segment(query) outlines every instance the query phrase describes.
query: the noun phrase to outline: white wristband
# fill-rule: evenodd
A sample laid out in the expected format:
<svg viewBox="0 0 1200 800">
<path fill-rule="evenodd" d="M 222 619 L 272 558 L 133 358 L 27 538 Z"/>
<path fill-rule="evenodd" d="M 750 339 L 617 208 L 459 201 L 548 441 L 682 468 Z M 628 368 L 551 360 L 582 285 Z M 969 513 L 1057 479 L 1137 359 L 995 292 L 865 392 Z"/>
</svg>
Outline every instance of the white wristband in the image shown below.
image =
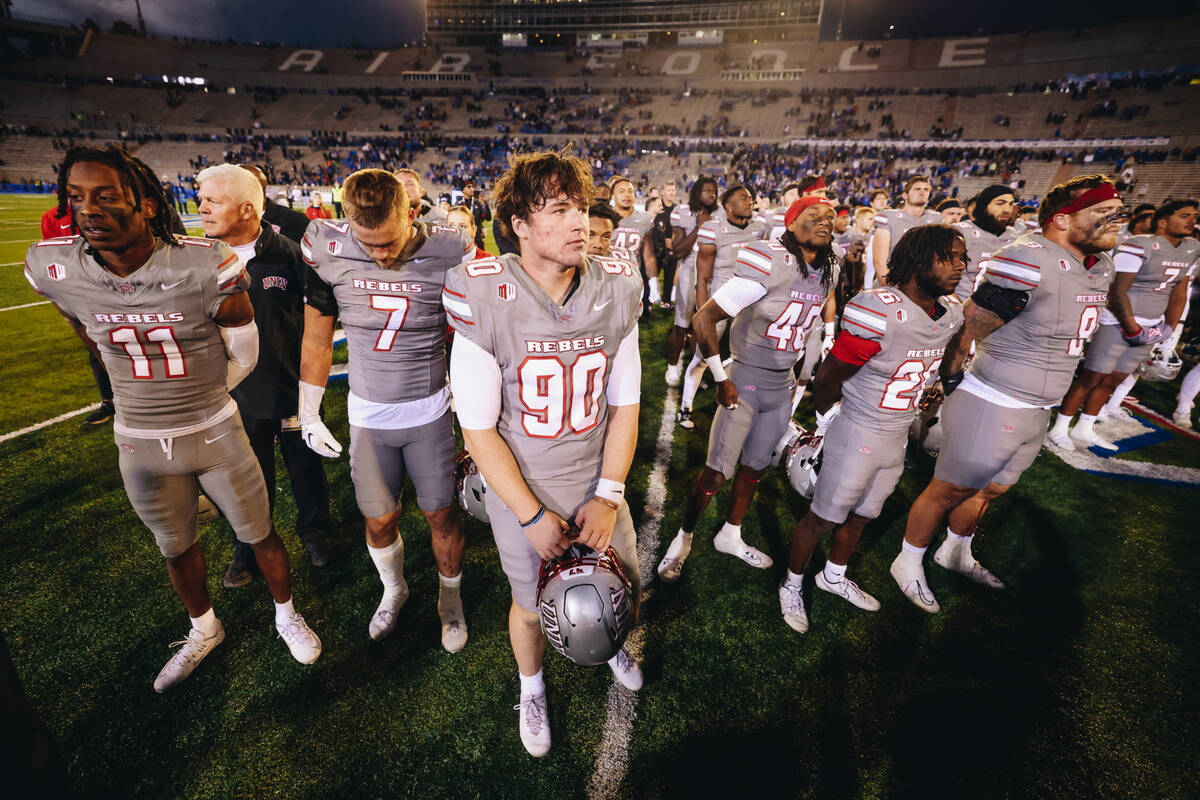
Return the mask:
<svg viewBox="0 0 1200 800">
<path fill-rule="evenodd" d="M 723 382 L 728 380 L 728 376 L 724 368 L 720 354 L 716 354 L 706 358 L 705 361 L 716 382 Z"/>
<path fill-rule="evenodd" d="M 624 496 L 625 484 L 608 479 L 600 478 L 595 492 L 595 496 L 603 498 L 619 504 L 624 500 Z"/>
<path fill-rule="evenodd" d="M 825 337 L 833 337 L 835 333 L 835 322 L 825 322 L 823 328 L 823 332 Z"/>
<path fill-rule="evenodd" d="M 300 380 L 299 385 L 298 419 L 301 425 L 308 421 L 319 420 L 321 403 L 326 387 L 310 384 Z"/>
</svg>

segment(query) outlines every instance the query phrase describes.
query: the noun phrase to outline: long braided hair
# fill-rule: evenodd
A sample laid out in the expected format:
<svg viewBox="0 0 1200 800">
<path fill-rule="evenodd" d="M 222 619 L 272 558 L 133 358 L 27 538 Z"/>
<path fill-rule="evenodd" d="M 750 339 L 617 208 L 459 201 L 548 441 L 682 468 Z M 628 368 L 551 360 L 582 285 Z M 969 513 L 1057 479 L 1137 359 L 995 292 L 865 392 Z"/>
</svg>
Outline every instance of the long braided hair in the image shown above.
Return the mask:
<svg viewBox="0 0 1200 800">
<path fill-rule="evenodd" d="M 816 250 L 816 255 L 812 267 L 822 276 L 822 285 L 827 288 L 831 285 L 834 270 L 838 262 L 832 240 Z M 793 232 L 788 229 L 779 237 L 779 241 L 796 259 L 801 276 L 808 277 L 808 268 L 801 245 Z"/>
<path fill-rule="evenodd" d="M 143 199 L 153 200 L 156 214 L 148 220 L 152 233 L 172 246 L 181 246 L 173 229 L 174 219 L 170 205 L 161 184 L 153 172 L 145 163 L 112 144 L 101 148 L 81 146 L 71 148 L 67 153 L 58 173 L 57 199 L 59 204 L 57 210 L 60 217 L 68 213 L 67 184 L 70 171 L 75 164 L 83 162 L 98 163 L 111 167 L 120 175 L 123 183 L 128 186 L 133 195 L 135 208 L 140 208 Z"/>
</svg>

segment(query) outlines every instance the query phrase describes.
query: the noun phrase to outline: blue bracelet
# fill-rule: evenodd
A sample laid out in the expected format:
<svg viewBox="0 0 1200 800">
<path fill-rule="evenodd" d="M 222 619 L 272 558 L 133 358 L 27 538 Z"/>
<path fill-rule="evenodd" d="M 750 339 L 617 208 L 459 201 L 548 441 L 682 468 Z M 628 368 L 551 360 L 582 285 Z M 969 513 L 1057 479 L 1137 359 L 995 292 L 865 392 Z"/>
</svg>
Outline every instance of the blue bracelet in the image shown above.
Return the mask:
<svg viewBox="0 0 1200 800">
<path fill-rule="evenodd" d="M 540 504 L 537 512 L 529 521 L 520 524 L 521 529 L 527 528 L 540 520 L 544 514 L 545 510 L 544 504 Z"/>
</svg>

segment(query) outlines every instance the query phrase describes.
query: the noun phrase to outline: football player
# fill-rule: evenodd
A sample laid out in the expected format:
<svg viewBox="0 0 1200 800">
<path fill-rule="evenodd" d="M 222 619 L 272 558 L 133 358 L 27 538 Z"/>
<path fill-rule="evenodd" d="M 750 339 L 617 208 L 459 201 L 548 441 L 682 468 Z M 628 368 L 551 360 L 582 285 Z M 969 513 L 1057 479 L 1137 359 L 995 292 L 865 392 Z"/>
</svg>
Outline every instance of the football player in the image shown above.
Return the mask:
<svg viewBox="0 0 1200 800">
<path fill-rule="evenodd" d="M 950 198 L 945 200 L 938 204 L 937 211 L 942 215 L 942 221 L 946 224 L 955 224 L 963 220 L 967 216 L 967 211 L 957 199 Z"/>
<path fill-rule="evenodd" d="M 456 409 L 467 446 L 490 487 L 485 500 L 501 563 L 512 589 L 508 631 L 520 678 L 519 729 L 522 743 L 533 756 L 546 755 L 551 741 L 542 668 L 545 640 L 540 628 L 536 596 L 540 564 L 564 554 L 570 543 L 568 533 L 598 552 L 611 545 L 637 596 L 639 571 L 632 518 L 624 498 L 624 482 L 634 454 L 640 398 L 638 331 L 642 284 L 632 264 L 614 259 L 586 257 L 588 208 L 593 189 L 590 168 L 580 160 L 554 151 L 517 156 L 495 186 L 496 215 L 520 245 L 520 253 L 471 262 L 448 273 L 443 300 L 457 335 L 450 362 Z M 618 681 L 633 691 L 642 686 L 641 668 L 622 650 L 608 662 Z"/>
<path fill-rule="evenodd" d="M 474 258 L 475 244 L 459 229 L 427 225 L 415 219 L 417 209 L 396 177 L 382 169 L 364 169 L 350 175 L 343 184 L 344 222 L 314 221 L 300 245 L 308 266 L 304 336 L 302 342 L 299 419 L 306 444 L 322 456 L 336 459 L 343 449 L 319 417 L 331 363 L 335 316 L 340 318 L 349 350 L 349 382 L 350 466 L 357 504 L 364 518 L 367 549 L 383 584 L 383 596 L 367 627 L 373 640 L 389 635 L 410 592 L 404 576 L 404 543 L 398 531 L 405 475 L 411 477 L 418 505 L 432 532 L 432 548 L 439 572 L 438 608 L 443 648 L 455 653 L 466 644 L 467 634 L 460 593 L 464 538 L 455 498 L 455 447 L 446 374 L 446 316 L 439 297 L 447 269 Z"/>
<path fill-rule="evenodd" d="M 695 266 L 695 300 L 697 309 L 703 307 L 711 295 L 733 275 L 740 247 L 763 239 L 768 231 L 767 224 L 753 215 L 753 196 L 747 188 L 739 185 L 726 189 L 720 199 L 724 214 L 703 224 L 698 233 Z M 692 406 L 706 368 L 697 337 L 697 345 L 684 373 L 681 404 L 676 418 L 680 427 L 690 431 L 693 427 Z M 726 323 L 722 320 L 718 325 L 718 340 L 724 335 Z"/>
<path fill-rule="evenodd" d="M 1200 252 L 1200 243 L 1189 237 L 1198 219 L 1196 200 L 1169 201 L 1153 214 L 1161 235 L 1136 235 L 1118 245 L 1114 258 L 1116 274 L 1081 369 L 1064 398 L 1057 418 L 1047 437 L 1056 447 L 1068 450 L 1092 446 L 1115 451 L 1118 447 L 1094 431 L 1095 419 L 1113 391 L 1147 359 L 1156 346 L 1174 349 L 1174 330 L 1181 321 Z M 1071 419 L 1082 407 L 1079 422 L 1071 429 Z"/>
<path fill-rule="evenodd" d="M 875 266 L 876 285 L 886 285 L 886 267 L 892 248 L 905 231 L 915 226 L 942 222 L 941 214 L 928 208 L 932 185 L 927 177 L 915 175 L 905 183 L 903 201 L 900 209 L 884 209 L 878 212 L 875 222 L 875 233 L 872 243 L 872 259 Z"/>
<path fill-rule="evenodd" d="M 1007 492 L 1037 456 L 1046 432 L 1050 410 L 1065 394 L 1088 339 L 1095 330 L 1115 270 L 1108 252 L 1114 247 L 1122 203 L 1114 184 L 1103 175 L 1082 176 L 1051 188 L 1038 211 L 1043 233 L 1028 234 L 997 250 L 984 266 L 985 278 L 964 307 L 965 325 L 948 347 L 939 371 L 947 397 L 941 416 L 946 439 L 939 452 L 934 477 L 910 509 L 902 548 L 890 569 L 902 592 L 920 609 L 933 613 L 940 610 L 924 574 L 923 556 L 937 529 L 948 520 L 947 537 L 934 556 L 935 563 L 997 590 L 1005 585 L 972 556 L 972 537 L 990 501 Z M 963 365 L 972 341 L 978 341 L 978 350 L 964 378 Z"/>
<path fill-rule="evenodd" d="M 418 208 L 416 219 L 428 225 L 433 224 L 444 225 L 448 213 L 438 205 L 431 203 L 426 196 L 417 172 L 409 168 L 402 168 L 395 171 L 395 175 L 404 188 L 406 195 L 413 206 Z"/>
<path fill-rule="evenodd" d="M 695 276 L 696 244 L 701 226 L 716 216 L 718 209 L 718 184 L 713 178 L 701 177 L 696 180 L 689 191 L 687 204 L 676 205 L 671 214 L 672 238 L 670 248 L 678 261 L 676 273 L 674 300 L 674 325 L 668 335 L 666 382 L 671 387 L 679 386 L 682 376 L 680 358 L 695 308 Z"/>
<path fill-rule="evenodd" d="M 632 254 L 640 268 L 647 287 L 644 307 L 648 309 L 650 304 L 656 304 L 662 300 L 658 282 L 658 269 L 649 233 L 654 221 L 654 214 L 649 211 L 637 211 L 634 206 L 636 196 L 634 184 L 628 178 L 618 177 L 611 183 L 612 195 L 612 206 L 621 218 L 612 236 L 612 246 Z"/>
<path fill-rule="evenodd" d="M 929 225 L 908 229 L 893 249 L 887 271 L 889 287 L 862 291 L 847 304 L 842 319 L 842 330 L 828 358 L 823 363 L 812 386 L 819 434 L 824 437 L 823 460 L 811 507 L 793 530 L 789 570 L 778 592 L 785 622 L 800 634 L 807 631 L 809 622 L 802 594 L 803 572 L 820 537 L 835 529 L 830 555 L 815 579 L 816 586 L 868 611 L 878 610 L 880 603 L 846 575 L 847 566 L 866 524 L 877 517 L 903 472 L 908 432 L 925 386 L 934 381 L 947 345 L 963 324 L 963 308 L 953 293 L 965 268 L 967 246 L 960 231 L 945 225 Z"/>
<path fill-rule="evenodd" d="M 839 265 L 831 244 L 836 205 L 821 196 L 798 199 L 785 216 L 786 231 L 778 241 L 748 243 L 738 250 L 728 278 L 692 318 L 698 345 L 717 384 L 718 406 L 710 432 L 707 460 L 690 492 L 681 526 L 658 567 L 658 573 L 667 583 L 676 581 L 690 552 L 694 528 L 716 492 L 737 472 L 728 517 L 714 540 L 714 548 L 762 569 L 773 564 L 769 556 L 743 541 L 740 527 L 772 452 L 789 427 L 794 379 L 792 367 L 804 350 L 810 328 L 829 304 Z M 730 337 L 733 361 L 728 375 L 718 353 L 719 325 L 733 319 Z"/>
<path fill-rule="evenodd" d="M 116 403 L 114 433 L 125 490 L 136 513 L 154 535 L 172 581 L 193 625 L 153 683 L 159 693 L 183 681 L 225 636 L 206 589 L 206 566 L 197 535 L 197 505 L 200 488 L 217 504 L 241 541 L 250 545 L 275 603 L 275 627 L 298 662 L 313 663 L 321 653 L 321 642 L 293 606 L 287 553 L 271 522 L 265 483 L 229 391 L 249 373 L 258 358 L 258 336 L 248 295 L 249 277 L 234 251 L 219 241 L 175 236 L 170 229 L 170 211 L 158 180 L 145 164 L 117 148 L 76 147 L 69 150 L 59 171 L 59 210 L 69 210 L 81 236 L 42 241 L 29 248 L 24 273 L 35 290 L 47 297 L 103 362 L 112 381 Z"/>
<path fill-rule="evenodd" d="M 609 203 L 593 203 L 589 209 L 588 217 L 589 229 L 587 255 L 592 256 L 609 256 L 614 255 L 613 234 L 621 220 L 619 213 Z M 615 255 L 626 260 L 631 260 L 629 253 L 623 249 L 616 249 Z"/>
<path fill-rule="evenodd" d="M 956 227 L 962 232 L 968 247 L 968 261 L 960 284 L 955 291 L 956 297 L 965 302 L 978 286 L 984 276 L 979 267 L 988 260 L 993 252 L 1016 237 L 1010 227 L 1016 216 L 1015 196 L 1010 188 L 1002 184 L 993 184 L 983 189 L 975 199 L 971 216 L 956 223 Z"/>
</svg>

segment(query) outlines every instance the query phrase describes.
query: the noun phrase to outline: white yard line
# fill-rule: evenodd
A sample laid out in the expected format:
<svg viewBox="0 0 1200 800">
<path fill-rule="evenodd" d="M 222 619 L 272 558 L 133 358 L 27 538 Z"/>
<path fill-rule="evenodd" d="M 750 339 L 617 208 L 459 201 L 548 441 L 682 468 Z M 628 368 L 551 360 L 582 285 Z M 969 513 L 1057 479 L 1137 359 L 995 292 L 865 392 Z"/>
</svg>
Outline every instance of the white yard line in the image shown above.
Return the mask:
<svg viewBox="0 0 1200 800">
<path fill-rule="evenodd" d="M 596 759 L 596 765 L 588 785 L 587 796 L 591 799 L 618 797 L 621 785 L 628 769 L 629 745 L 636 714 L 637 694 L 629 691 L 614 680 L 608 694 L 606 706 L 606 718 Z M 638 535 L 638 557 L 640 566 L 643 606 L 649 597 L 651 581 L 656 577 L 660 529 L 666 498 L 666 475 L 671 456 L 679 390 L 668 388 L 656 447 L 654 464 L 648 480 L 645 511 Z M 625 645 L 628 652 L 640 662 L 644 630 L 639 624 L 630 634 Z"/>
<path fill-rule="evenodd" d="M 87 412 L 93 411 L 99 407 L 99 403 L 95 403 L 88 406 L 72 411 L 65 413 L 53 418 L 21 429 L 0 435 L 0 443 L 17 438 L 21 436 L 44 428 Z"/>
<path fill-rule="evenodd" d="M 30 303 L 12 306 L 10 307 L 0 308 L 0 312 L 8 311 L 50 304 L 50 301 L 39 301 Z"/>
</svg>

